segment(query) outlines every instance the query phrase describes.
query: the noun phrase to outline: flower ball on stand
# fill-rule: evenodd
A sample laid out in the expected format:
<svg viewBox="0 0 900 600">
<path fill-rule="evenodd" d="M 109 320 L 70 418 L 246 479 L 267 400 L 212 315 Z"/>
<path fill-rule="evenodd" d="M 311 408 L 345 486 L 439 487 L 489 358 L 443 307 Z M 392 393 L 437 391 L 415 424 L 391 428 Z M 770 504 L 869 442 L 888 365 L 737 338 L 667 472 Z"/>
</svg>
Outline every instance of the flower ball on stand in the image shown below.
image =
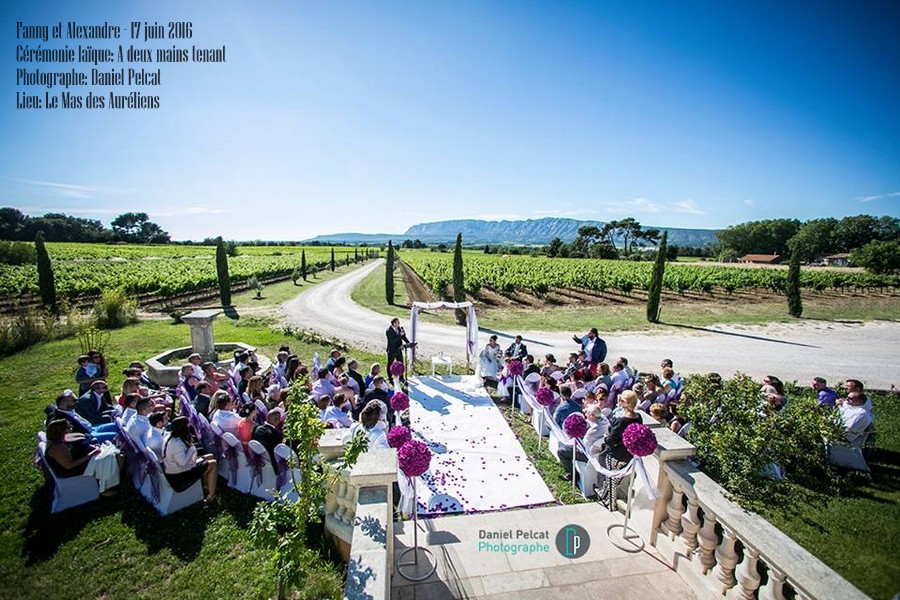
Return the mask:
<svg viewBox="0 0 900 600">
<path fill-rule="evenodd" d="M 548 387 L 540 387 L 535 394 L 535 400 L 542 406 L 547 407 L 553 404 L 554 400 L 555 400 L 553 391 Z"/>
<path fill-rule="evenodd" d="M 650 428 L 645 425 L 638 423 L 633 423 L 627 427 L 623 433 L 623 444 L 628 452 L 635 457 L 640 458 L 651 455 L 657 447 L 657 441 L 655 435 Z"/>
<path fill-rule="evenodd" d="M 401 420 L 401 413 L 405 413 L 410 408 L 410 400 L 407 394 L 406 394 L 401 391 L 397 391 L 391 396 L 390 403 L 395 415 L 395 424 L 400 426 Z"/>
</svg>

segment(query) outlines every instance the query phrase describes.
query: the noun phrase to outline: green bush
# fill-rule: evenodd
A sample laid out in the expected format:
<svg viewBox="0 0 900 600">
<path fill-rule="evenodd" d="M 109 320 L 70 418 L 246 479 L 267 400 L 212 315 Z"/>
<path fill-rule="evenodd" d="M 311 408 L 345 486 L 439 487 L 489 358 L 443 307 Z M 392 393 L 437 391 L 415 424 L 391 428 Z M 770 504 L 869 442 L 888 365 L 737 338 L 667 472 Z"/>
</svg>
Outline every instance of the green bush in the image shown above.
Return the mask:
<svg viewBox="0 0 900 600">
<path fill-rule="evenodd" d="M 137 306 L 135 300 L 129 298 L 123 289 L 117 289 L 103 291 L 100 299 L 95 303 L 93 311 L 96 327 L 103 329 L 109 329 L 118 328 L 137 321 Z"/>
<path fill-rule="evenodd" d="M 680 410 L 692 423 L 687 439 L 697 447 L 696 454 L 704 471 L 731 493 L 740 504 L 750 509 L 759 510 L 768 505 L 789 506 L 796 491 L 789 483 L 797 483 L 808 488 L 838 493 L 842 477 L 827 460 L 825 439 L 842 439 L 843 429 L 837 412 L 823 412 L 814 399 L 806 396 L 789 396 L 787 407 L 777 412 L 763 410 L 760 384 L 741 373 L 734 378 L 720 383 L 708 376 L 691 376 L 685 381 L 684 394 L 687 405 Z M 773 465 L 780 467 L 786 477 L 782 480 L 772 477 Z"/>
<path fill-rule="evenodd" d="M 17 265 L 34 264 L 37 258 L 35 248 L 31 243 L 22 242 L 0 241 L 0 263 L 10 265 Z"/>
<path fill-rule="evenodd" d="M 0 317 L 0 356 L 6 356 L 17 352 L 38 343 L 68 337 L 77 333 L 82 328 L 82 320 L 80 314 L 75 311 L 63 310 L 63 315 L 58 318 L 50 311 L 39 308 L 20 308 L 12 314 Z"/>
</svg>

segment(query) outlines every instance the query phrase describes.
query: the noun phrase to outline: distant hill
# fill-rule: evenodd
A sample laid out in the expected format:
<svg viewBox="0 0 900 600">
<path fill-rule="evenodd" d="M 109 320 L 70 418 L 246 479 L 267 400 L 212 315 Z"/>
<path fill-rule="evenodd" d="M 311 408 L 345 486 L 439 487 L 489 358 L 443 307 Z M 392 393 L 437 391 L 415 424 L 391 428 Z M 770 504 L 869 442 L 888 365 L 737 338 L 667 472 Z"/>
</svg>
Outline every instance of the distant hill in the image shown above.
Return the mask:
<svg viewBox="0 0 900 600">
<path fill-rule="evenodd" d="M 603 221 L 583 221 L 574 219 L 546 217 L 547 218 L 510 221 L 490 221 L 470 219 L 433 222 L 414 225 L 402 234 L 377 234 L 343 233 L 324 235 L 308 240 L 326 243 L 381 244 L 391 240 L 398 242 L 408 239 L 417 239 L 427 244 L 454 243 L 457 233 L 461 232 L 466 245 L 498 244 L 509 245 L 544 245 L 557 236 L 565 242 L 571 242 L 577 235 L 578 228 L 587 225 L 602 227 Z M 703 247 L 716 241 L 715 230 L 670 228 L 649 226 L 670 232 L 668 240 L 671 245 Z"/>
</svg>

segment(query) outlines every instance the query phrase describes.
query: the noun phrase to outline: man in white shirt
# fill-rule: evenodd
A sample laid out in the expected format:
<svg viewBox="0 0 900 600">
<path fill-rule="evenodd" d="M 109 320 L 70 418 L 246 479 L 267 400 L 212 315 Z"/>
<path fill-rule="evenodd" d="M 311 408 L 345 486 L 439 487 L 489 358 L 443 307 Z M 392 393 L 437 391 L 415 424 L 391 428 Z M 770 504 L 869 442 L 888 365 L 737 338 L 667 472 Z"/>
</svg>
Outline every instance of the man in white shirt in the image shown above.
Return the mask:
<svg viewBox="0 0 900 600">
<path fill-rule="evenodd" d="M 199 353 L 192 353 L 188 358 L 188 362 L 192 367 L 193 375 L 198 381 L 203 380 L 204 376 L 203 371 L 201 367 L 202 358 Z"/>
<path fill-rule="evenodd" d="M 229 432 L 236 436 L 241 419 L 234 411 L 234 400 L 229 396 L 215 413 L 213 417 L 212 423 L 219 427 L 223 433 Z"/>
<path fill-rule="evenodd" d="M 162 456 L 163 445 L 165 436 L 165 429 L 168 422 L 168 413 L 165 411 L 159 411 L 150 415 L 148 419 L 151 426 L 146 443 L 147 447 L 154 451 L 158 457 Z"/>
<path fill-rule="evenodd" d="M 612 364 L 612 373 L 611 375 L 612 385 L 619 385 L 621 389 L 631 377 L 626 370 L 626 364 L 621 361 L 621 359 Z"/>
<path fill-rule="evenodd" d="M 840 414 L 844 425 L 846 429 L 845 437 L 852 446 L 861 447 L 864 445 L 866 437 L 866 430 L 874 423 L 874 418 L 871 412 L 864 407 L 868 399 L 862 392 L 849 392 L 847 400 L 839 405 Z"/>
<path fill-rule="evenodd" d="M 335 387 L 331 380 L 330 373 L 324 368 L 318 371 L 319 377 L 313 385 L 311 392 L 311 398 L 318 398 L 323 395 L 331 397 L 334 395 Z"/>
<path fill-rule="evenodd" d="M 149 441 L 150 431 L 152 427 L 149 420 L 149 415 L 153 407 L 153 402 L 147 398 L 142 398 L 136 404 L 136 413 L 124 427 L 127 433 L 136 441 L 138 441 L 147 446 Z"/>
</svg>

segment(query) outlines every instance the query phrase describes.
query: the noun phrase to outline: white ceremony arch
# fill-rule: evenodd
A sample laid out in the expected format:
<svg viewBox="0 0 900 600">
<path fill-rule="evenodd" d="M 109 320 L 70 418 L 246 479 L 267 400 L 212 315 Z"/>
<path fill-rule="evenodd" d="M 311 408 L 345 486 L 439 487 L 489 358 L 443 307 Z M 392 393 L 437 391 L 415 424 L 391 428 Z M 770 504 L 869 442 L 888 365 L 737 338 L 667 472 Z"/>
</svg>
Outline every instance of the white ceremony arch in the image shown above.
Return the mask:
<svg viewBox="0 0 900 600">
<path fill-rule="evenodd" d="M 420 309 L 436 309 L 441 308 L 458 309 L 466 309 L 467 313 L 466 336 L 466 346 L 467 366 L 471 361 L 471 359 L 475 354 L 478 338 L 478 329 L 474 306 L 471 302 L 413 302 L 410 317 L 410 336 L 411 350 L 410 371 L 413 370 L 416 358 L 416 352 L 417 328 L 418 315 Z"/>
</svg>

